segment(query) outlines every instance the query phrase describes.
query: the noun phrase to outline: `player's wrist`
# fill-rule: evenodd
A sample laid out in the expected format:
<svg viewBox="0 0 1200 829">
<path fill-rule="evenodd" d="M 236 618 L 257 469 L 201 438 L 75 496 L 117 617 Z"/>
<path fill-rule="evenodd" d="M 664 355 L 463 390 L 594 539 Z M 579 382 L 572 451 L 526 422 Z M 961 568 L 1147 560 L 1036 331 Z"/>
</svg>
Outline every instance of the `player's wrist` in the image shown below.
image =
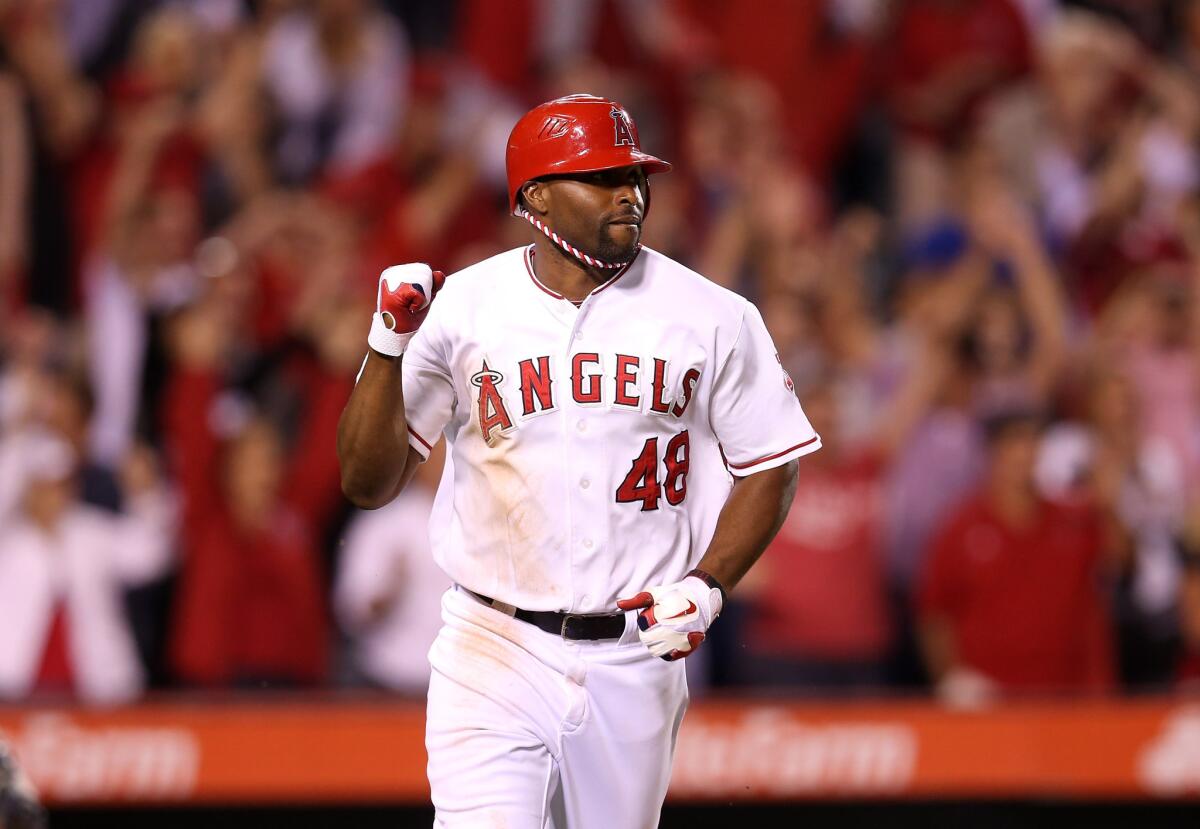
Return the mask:
<svg viewBox="0 0 1200 829">
<path fill-rule="evenodd" d="M 370 348 L 382 356 L 390 358 L 398 358 L 405 352 L 415 332 L 397 332 L 387 325 L 382 314 L 377 310 L 372 317 L 372 322 L 368 337 L 368 344 Z"/>
<path fill-rule="evenodd" d="M 727 599 L 727 592 L 721 582 L 711 574 L 704 570 L 697 567 L 688 572 L 685 577 L 695 577 L 706 583 L 710 587 L 719 591 L 722 603 Z"/>
<path fill-rule="evenodd" d="M 706 626 L 711 625 L 722 611 L 725 598 L 724 589 L 716 579 L 703 571 L 697 569 L 688 573 L 680 583 L 692 599 L 701 609 Z"/>
</svg>

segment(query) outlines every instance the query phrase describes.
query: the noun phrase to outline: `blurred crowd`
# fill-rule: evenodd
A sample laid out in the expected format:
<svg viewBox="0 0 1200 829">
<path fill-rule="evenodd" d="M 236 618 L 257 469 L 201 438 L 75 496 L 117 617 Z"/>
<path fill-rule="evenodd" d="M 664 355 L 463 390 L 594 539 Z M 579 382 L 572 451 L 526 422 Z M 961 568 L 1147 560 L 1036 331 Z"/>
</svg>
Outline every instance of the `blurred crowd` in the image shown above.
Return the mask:
<svg viewBox="0 0 1200 829">
<path fill-rule="evenodd" d="M 392 263 L 425 260 L 449 272 L 528 240 L 528 227 L 506 215 L 503 151 L 509 128 L 530 105 L 572 91 L 610 95 L 630 108 L 647 149 L 677 165 L 654 183 L 645 242 L 758 303 L 825 449 L 803 460 L 797 499 L 781 532 L 690 666 L 696 685 L 807 694 L 930 693 L 964 706 L 1006 695 L 1159 691 L 1200 680 L 1200 1 L 1182 0 L 0 0 L 0 616 L 0 699 L 69 696 L 98 703 L 135 698 L 153 688 L 244 689 L 367 686 L 420 695 L 445 578 L 432 563 L 423 533 L 397 529 L 425 524 L 441 463 L 437 454 L 402 498 L 377 513 L 354 513 L 340 496 L 334 429 L 362 358 L 378 270 Z"/>
</svg>

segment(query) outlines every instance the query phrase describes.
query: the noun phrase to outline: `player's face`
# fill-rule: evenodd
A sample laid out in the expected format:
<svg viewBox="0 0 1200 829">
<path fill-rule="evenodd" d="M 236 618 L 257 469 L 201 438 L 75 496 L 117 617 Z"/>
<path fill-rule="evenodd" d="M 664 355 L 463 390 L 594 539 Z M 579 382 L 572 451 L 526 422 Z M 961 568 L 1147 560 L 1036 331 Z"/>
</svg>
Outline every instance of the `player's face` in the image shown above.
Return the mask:
<svg viewBox="0 0 1200 829">
<path fill-rule="evenodd" d="M 561 235 L 591 255 L 603 261 L 625 263 L 633 258 L 641 238 L 641 224 L 645 211 L 646 177 L 638 165 L 547 180 L 547 223 Z"/>
</svg>

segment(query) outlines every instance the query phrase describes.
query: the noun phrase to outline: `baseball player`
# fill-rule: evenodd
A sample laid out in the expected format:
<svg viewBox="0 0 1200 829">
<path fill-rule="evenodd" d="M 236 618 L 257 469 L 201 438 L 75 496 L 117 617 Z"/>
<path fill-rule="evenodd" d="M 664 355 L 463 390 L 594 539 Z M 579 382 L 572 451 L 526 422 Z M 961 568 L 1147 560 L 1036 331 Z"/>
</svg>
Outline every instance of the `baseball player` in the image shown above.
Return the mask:
<svg viewBox="0 0 1200 829">
<path fill-rule="evenodd" d="M 650 196 L 647 177 L 671 166 L 641 150 L 635 125 L 623 106 L 597 96 L 572 95 L 537 106 L 511 132 L 506 157 L 511 210 L 530 225 L 531 244 L 487 259 L 446 279 L 422 263 L 390 267 L 381 276 L 367 357 L 339 427 L 343 490 L 358 506 L 376 509 L 404 488 L 441 433 L 448 441 L 447 459 L 429 526 L 435 558 L 454 583 L 442 602 L 443 627 L 432 647 L 427 719 L 428 770 L 438 827 L 637 828 L 657 825 L 687 694 L 682 662 L 703 641 L 725 598 L 775 534 L 792 499 L 798 458 L 820 447 L 757 310 L 749 302 L 639 243 Z"/>
</svg>

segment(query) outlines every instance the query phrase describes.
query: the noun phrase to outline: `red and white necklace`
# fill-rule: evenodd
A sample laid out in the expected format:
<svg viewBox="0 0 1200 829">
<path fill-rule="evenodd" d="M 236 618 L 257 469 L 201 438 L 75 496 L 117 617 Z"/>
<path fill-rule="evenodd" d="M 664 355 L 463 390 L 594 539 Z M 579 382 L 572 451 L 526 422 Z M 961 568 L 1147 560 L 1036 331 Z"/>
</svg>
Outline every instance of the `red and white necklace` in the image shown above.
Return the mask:
<svg viewBox="0 0 1200 829">
<path fill-rule="evenodd" d="M 591 256 L 578 249 L 562 238 L 540 220 L 522 208 L 519 214 L 565 251 L 589 266 L 603 269 L 616 270 L 626 267 L 629 263 L 611 263 L 602 261 Z M 640 242 L 635 251 L 635 256 L 641 247 Z"/>
</svg>

